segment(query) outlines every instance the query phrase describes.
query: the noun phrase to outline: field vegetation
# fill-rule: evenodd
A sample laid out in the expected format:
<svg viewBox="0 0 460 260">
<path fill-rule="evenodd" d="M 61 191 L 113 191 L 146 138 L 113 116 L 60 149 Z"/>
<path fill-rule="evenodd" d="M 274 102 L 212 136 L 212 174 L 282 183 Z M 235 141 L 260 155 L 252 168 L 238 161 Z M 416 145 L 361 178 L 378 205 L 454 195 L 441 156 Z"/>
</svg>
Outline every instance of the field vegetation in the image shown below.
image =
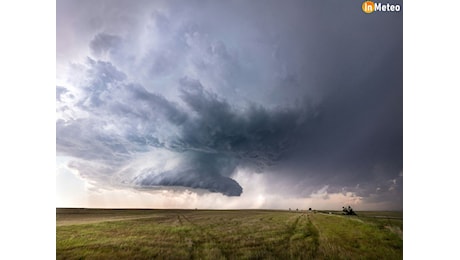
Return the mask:
<svg viewBox="0 0 460 260">
<path fill-rule="evenodd" d="M 120 210 L 98 209 L 57 209 L 56 246 L 56 259 L 240 259 L 402 259 L 402 212 L 357 212 L 358 216 L 345 216 L 335 212 L 255 210 Z"/>
</svg>

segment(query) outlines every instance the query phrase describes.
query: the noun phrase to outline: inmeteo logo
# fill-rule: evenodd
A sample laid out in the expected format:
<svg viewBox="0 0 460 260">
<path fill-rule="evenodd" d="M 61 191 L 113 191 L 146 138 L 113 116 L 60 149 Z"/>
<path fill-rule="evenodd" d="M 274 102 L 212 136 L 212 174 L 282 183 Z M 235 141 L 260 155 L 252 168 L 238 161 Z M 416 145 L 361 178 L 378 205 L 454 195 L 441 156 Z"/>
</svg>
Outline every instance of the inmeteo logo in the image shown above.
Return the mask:
<svg viewBox="0 0 460 260">
<path fill-rule="evenodd" d="M 391 4 L 387 3 L 385 4 L 379 3 L 375 3 L 372 1 L 366 1 L 362 3 L 362 11 L 368 14 L 372 13 L 376 11 L 383 12 L 399 12 L 401 8 L 400 5 L 396 4 Z"/>
</svg>

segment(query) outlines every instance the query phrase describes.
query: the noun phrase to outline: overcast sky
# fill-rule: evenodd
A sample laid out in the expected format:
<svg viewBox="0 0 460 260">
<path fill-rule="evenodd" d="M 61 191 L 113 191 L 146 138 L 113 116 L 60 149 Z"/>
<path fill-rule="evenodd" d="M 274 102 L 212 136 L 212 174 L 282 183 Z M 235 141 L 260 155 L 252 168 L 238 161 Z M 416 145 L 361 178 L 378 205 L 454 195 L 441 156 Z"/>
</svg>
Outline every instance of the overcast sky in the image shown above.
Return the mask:
<svg viewBox="0 0 460 260">
<path fill-rule="evenodd" d="M 362 13 L 360 1 L 121 1 L 61 1 L 57 1 L 57 14 L 56 159 L 57 206 L 101 207 L 222 208 L 299 208 L 338 209 L 348 204 L 358 210 L 373 209 L 402 209 L 403 172 L 402 69 L 402 13 Z"/>
</svg>

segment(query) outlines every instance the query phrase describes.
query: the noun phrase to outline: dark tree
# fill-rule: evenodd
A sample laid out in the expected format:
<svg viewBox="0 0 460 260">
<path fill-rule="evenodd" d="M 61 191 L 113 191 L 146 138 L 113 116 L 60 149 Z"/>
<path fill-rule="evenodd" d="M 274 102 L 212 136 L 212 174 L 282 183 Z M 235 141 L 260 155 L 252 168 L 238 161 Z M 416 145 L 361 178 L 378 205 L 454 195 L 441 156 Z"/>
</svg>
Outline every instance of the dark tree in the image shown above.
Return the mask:
<svg viewBox="0 0 460 260">
<path fill-rule="evenodd" d="M 346 209 L 346 207 L 342 207 L 342 211 L 345 212 L 342 214 L 347 215 L 356 215 L 356 214 L 351 207 L 352 206 L 348 206 Z"/>
</svg>

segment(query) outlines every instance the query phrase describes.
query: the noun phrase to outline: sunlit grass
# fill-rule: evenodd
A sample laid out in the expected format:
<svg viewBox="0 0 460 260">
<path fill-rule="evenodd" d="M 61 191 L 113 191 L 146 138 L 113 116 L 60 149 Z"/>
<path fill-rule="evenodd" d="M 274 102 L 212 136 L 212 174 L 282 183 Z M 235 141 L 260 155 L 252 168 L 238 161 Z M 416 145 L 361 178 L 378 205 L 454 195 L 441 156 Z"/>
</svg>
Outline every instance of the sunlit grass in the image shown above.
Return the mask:
<svg viewBox="0 0 460 260">
<path fill-rule="evenodd" d="M 70 212 L 59 210 L 57 220 L 57 259 L 150 259 L 154 258 L 167 259 L 332 259 L 402 259 L 402 241 L 398 235 L 376 222 L 366 220 L 359 222 L 345 216 L 330 216 L 319 214 L 282 211 L 204 211 L 198 210 L 94 211 L 87 211 L 80 215 L 77 210 Z M 114 217 L 130 217 L 130 219 L 113 221 Z M 112 221 L 103 221 L 108 216 Z"/>
</svg>

